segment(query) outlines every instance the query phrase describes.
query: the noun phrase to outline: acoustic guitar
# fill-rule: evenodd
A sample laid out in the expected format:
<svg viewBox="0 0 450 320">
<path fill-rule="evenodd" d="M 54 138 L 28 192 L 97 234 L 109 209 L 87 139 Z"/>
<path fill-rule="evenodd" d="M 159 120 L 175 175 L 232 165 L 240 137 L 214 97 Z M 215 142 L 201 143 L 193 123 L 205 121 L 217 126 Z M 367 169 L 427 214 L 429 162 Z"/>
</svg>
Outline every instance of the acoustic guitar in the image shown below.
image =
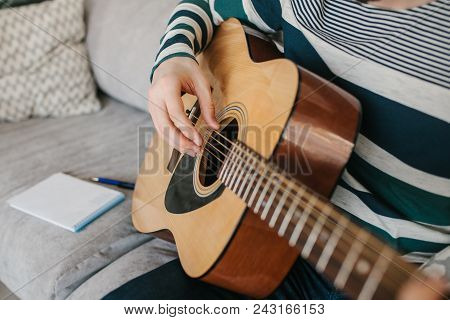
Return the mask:
<svg viewBox="0 0 450 320">
<path fill-rule="evenodd" d="M 276 289 L 299 256 L 305 259 L 337 287 L 355 299 L 393 299 L 402 284 L 412 277 L 422 279 L 416 268 L 402 260 L 397 252 L 351 221 L 326 199 L 330 196 L 352 152 L 360 120 L 360 105 L 354 97 L 327 81 L 283 58 L 272 43 L 246 34 L 237 19 L 230 19 L 219 27 L 211 44 L 199 57 L 200 67 L 210 80 L 217 118 L 222 127 L 217 131 L 211 131 L 205 124 L 195 97 L 184 94 L 183 99 L 190 118 L 205 140 L 201 154 L 194 158 L 170 149 L 158 135 L 153 135 L 139 174 L 133 199 L 132 220 L 139 232 L 152 233 L 175 242 L 183 268 L 188 275 L 218 286 L 256 298 L 265 297 Z"/>
</svg>

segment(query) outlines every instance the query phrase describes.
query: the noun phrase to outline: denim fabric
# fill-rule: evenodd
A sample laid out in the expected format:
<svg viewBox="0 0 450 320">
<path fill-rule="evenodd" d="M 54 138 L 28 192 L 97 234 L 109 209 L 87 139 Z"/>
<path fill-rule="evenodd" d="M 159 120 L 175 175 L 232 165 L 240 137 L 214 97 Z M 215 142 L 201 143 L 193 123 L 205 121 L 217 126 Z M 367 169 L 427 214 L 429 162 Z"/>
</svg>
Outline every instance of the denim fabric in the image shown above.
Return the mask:
<svg viewBox="0 0 450 320">
<path fill-rule="evenodd" d="M 205 300 L 222 299 L 247 299 L 248 297 L 205 283 L 199 280 L 188 277 L 183 270 L 178 258 L 156 269 L 134 279 L 108 294 L 102 299 L 109 300 L 163 300 L 167 299 L 182 300 L 197 300 L 201 299 Z M 322 277 L 307 263 L 302 259 L 299 258 L 288 275 L 278 288 L 267 299 L 334 299 L 345 299 L 344 295 L 336 290 L 329 282 Z"/>
</svg>

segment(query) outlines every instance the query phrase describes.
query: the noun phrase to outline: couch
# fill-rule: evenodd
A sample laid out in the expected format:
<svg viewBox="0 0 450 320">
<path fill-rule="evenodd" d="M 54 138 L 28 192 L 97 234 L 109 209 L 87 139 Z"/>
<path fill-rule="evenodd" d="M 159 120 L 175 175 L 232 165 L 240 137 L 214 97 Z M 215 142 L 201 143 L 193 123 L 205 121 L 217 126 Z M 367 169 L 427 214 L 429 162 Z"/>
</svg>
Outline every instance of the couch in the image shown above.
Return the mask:
<svg viewBox="0 0 450 320">
<path fill-rule="evenodd" d="M 32 217 L 9 207 L 5 201 L 56 172 L 68 172 L 76 177 L 108 176 L 127 181 L 134 181 L 138 174 L 148 135 L 155 134 L 147 110 L 147 92 L 151 67 L 167 20 L 178 0 L 86 0 L 87 46 L 91 64 L 103 108 L 100 112 L 88 115 L 56 119 L 31 119 L 19 123 L 0 123 L 0 284 L 4 283 L 19 299 L 99 299 L 119 286 L 176 258 L 177 253 L 174 245 L 146 234 L 138 233 L 131 224 L 131 202 L 132 192 L 125 190 L 126 200 L 96 220 L 80 233 L 75 234 Z M 432 273 L 445 273 L 450 263 L 450 246 L 422 267 Z"/>
<path fill-rule="evenodd" d="M 87 45 L 92 67 L 98 87 L 103 108 L 100 112 L 88 115 L 56 119 L 32 119 L 17 123 L 0 123 L 0 259 L 0 280 L 20 299 L 98 299 L 128 281 L 177 257 L 175 246 L 146 234 L 139 234 L 131 224 L 131 191 L 125 191 L 126 197 L 125 201 L 99 218 L 81 232 L 75 234 L 34 218 L 9 207 L 6 200 L 56 172 L 67 172 L 81 178 L 102 175 L 133 182 L 138 175 L 140 158 L 145 148 L 145 135 L 153 134 L 151 121 L 146 110 L 146 92 L 149 84 L 148 77 L 166 21 L 177 0 L 86 0 Z"/>
</svg>

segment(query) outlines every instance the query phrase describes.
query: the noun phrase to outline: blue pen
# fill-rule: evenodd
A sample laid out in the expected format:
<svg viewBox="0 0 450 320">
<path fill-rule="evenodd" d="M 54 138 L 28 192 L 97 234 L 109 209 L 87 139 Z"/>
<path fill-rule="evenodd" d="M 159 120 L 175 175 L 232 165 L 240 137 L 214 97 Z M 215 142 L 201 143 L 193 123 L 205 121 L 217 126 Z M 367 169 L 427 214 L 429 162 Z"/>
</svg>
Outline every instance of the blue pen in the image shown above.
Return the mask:
<svg viewBox="0 0 450 320">
<path fill-rule="evenodd" d="M 89 180 L 105 184 L 112 185 L 127 189 L 134 190 L 135 186 L 135 184 L 133 183 L 116 180 L 100 177 L 94 177 Z"/>
</svg>

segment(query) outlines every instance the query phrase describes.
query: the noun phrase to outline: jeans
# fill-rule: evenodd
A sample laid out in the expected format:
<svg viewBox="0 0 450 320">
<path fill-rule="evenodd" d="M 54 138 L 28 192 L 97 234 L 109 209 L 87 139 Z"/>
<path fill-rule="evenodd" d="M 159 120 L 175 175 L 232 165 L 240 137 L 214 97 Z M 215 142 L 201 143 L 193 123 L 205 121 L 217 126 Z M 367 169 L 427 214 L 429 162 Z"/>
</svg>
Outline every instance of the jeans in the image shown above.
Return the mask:
<svg viewBox="0 0 450 320">
<path fill-rule="evenodd" d="M 197 300 L 201 299 L 205 300 L 222 299 L 248 299 L 248 297 L 215 286 L 187 276 L 183 270 L 179 260 L 176 259 L 158 268 L 140 276 L 128 282 L 105 296 L 103 299 L 108 300 L 164 300 L 168 299 L 177 300 Z M 340 299 L 346 299 L 345 295 L 337 290 L 326 280 L 321 276 L 303 259 L 299 258 L 295 263 L 293 267 L 282 283 L 268 298 L 269 299 Z"/>
</svg>

